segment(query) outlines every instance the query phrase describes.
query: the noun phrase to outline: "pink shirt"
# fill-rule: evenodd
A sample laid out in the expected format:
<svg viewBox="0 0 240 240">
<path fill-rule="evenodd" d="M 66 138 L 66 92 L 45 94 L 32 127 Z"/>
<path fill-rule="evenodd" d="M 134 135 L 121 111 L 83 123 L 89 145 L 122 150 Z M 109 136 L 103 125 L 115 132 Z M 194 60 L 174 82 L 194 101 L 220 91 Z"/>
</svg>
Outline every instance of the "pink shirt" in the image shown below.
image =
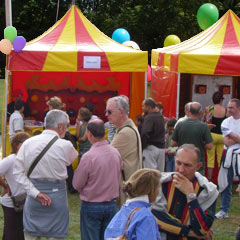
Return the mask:
<svg viewBox="0 0 240 240">
<path fill-rule="evenodd" d="M 120 155 L 118 151 L 113 147 L 107 143 L 107 141 L 103 140 L 92 145 L 89 151 L 82 156 L 80 163 L 78 167 L 75 171 L 73 179 L 73 184 L 74 188 L 80 192 L 80 199 L 89 202 L 104 202 L 113 200 L 119 196 L 120 177 L 122 166 L 122 160 Z"/>
</svg>

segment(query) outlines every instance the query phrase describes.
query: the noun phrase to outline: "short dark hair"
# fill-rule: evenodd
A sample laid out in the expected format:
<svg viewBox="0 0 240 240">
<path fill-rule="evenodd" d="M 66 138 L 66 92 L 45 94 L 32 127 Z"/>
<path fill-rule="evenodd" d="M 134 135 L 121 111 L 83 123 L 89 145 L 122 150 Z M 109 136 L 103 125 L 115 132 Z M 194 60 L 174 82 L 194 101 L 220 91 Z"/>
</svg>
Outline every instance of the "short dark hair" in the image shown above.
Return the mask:
<svg viewBox="0 0 240 240">
<path fill-rule="evenodd" d="M 155 103 L 154 99 L 150 98 L 148 98 L 144 100 L 144 104 L 145 106 L 149 106 L 154 109 L 156 107 L 156 103 Z"/>
<path fill-rule="evenodd" d="M 85 108 L 86 108 L 92 113 L 93 113 L 95 108 L 93 103 L 92 102 L 88 102 L 85 106 Z"/>
<path fill-rule="evenodd" d="M 88 123 L 87 126 L 88 131 L 90 131 L 95 138 L 103 138 L 105 135 L 105 131 L 104 122 L 100 119 L 96 119 L 98 120 L 93 120 Z"/>
<path fill-rule="evenodd" d="M 212 97 L 212 100 L 214 104 L 219 104 L 222 99 L 224 99 L 223 94 L 222 92 L 218 91 L 214 93 Z"/>
<path fill-rule="evenodd" d="M 236 98 L 231 99 L 229 102 L 235 102 L 237 107 L 240 107 L 240 100 Z"/>
<path fill-rule="evenodd" d="M 163 104 L 161 102 L 157 102 L 156 105 L 156 107 L 160 110 L 164 109 L 163 108 Z"/>
<path fill-rule="evenodd" d="M 24 101 L 20 99 L 16 99 L 14 103 L 14 109 L 16 110 L 20 110 L 23 106 L 24 108 Z"/>
<path fill-rule="evenodd" d="M 169 121 L 167 123 L 167 127 L 174 127 L 177 121 L 175 118 L 173 118 L 169 119 Z"/>
</svg>

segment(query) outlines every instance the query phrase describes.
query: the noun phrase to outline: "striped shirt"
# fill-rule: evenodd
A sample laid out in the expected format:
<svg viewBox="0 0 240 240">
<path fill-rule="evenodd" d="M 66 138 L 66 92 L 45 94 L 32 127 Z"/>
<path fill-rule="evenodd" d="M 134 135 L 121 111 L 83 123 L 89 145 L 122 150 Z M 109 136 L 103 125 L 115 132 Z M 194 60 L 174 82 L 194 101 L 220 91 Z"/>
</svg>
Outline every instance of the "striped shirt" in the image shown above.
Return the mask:
<svg viewBox="0 0 240 240">
<path fill-rule="evenodd" d="M 167 232 L 167 239 L 176 240 L 197 239 L 188 237 L 189 231 L 192 230 L 198 235 L 203 235 L 207 233 L 212 225 L 214 220 L 216 204 L 216 200 L 206 211 L 203 211 L 199 204 L 197 199 L 194 200 L 188 203 L 186 197 L 186 195 L 176 188 L 172 181 L 162 184 L 162 191 L 167 201 L 167 212 L 152 210 L 152 211 L 156 218 L 160 231 L 164 231 Z M 196 178 L 194 178 L 193 181 L 194 192 L 199 195 L 203 189 L 199 184 Z"/>
</svg>

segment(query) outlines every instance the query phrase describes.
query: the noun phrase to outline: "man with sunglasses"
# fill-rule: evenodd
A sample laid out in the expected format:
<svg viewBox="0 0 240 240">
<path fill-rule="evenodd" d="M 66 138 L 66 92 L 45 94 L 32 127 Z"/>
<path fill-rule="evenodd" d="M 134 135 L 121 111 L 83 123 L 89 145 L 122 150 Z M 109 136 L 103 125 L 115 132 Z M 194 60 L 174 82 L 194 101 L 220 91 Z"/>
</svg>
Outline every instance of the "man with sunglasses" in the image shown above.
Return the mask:
<svg viewBox="0 0 240 240">
<path fill-rule="evenodd" d="M 137 128 L 133 122 L 128 116 L 129 110 L 129 105 L 126 99 L 120 95 L 116 97 L 110 98 L 107 102 L 105 114 L 109 122 L 117 127 L 117 131 L 111 143 L 112 146 L 116 148 L 119 152 L 123 161 L 122 181 L 125 181 L 138 169 L 142 168 L 142 153 L 141 140 Z M 120 190 L 119 204 L 121 205 L 126 202 L 127 195 Z"/>
</svg>

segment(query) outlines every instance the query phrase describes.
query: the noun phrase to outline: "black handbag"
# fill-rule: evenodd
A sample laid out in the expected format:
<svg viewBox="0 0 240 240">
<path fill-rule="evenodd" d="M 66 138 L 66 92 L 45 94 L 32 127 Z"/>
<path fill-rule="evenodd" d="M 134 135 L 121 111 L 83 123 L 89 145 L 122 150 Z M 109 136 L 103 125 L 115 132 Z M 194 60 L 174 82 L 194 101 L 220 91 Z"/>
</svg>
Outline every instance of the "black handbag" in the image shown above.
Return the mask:
<svg viewBox="0 0 240 240">
<path fill-rule="evenodd" d="M 40 160 L 43 156 L 54 143 L 58 138 L 56 135 L 46 146 L 36 158 L 31 165 L 28 171 L 27 175 L 28 179 L 30 175 Z M 14 210 L 17 212 L 21 212 L 23 209 L 27 194 L 25 193 L 15 196 L 11 196 L 12 202 L 13 202 Z"/>
</svg>

